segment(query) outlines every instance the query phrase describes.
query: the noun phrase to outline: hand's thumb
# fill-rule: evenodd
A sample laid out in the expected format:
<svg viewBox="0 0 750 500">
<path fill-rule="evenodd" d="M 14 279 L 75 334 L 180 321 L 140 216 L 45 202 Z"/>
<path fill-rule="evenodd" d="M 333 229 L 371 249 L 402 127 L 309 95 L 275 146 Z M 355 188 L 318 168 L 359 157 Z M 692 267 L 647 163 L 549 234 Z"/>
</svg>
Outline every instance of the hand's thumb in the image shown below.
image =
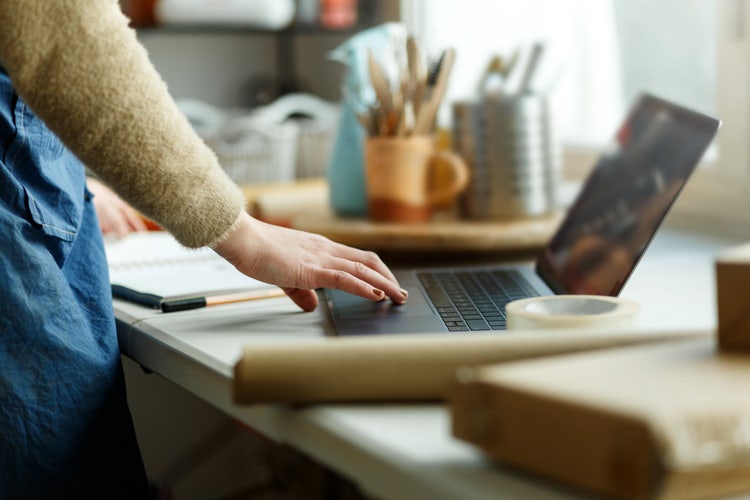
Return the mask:
<svg viewBox="0 0 750 500">
<path fill-rule="evenodd" d="M 318 298 L 316 293 L 314 290 L 295 288 L 283 288 L 284 292 L 303 310 L 307 312 L 312 311 L 318 306 Z"/>
</svg>

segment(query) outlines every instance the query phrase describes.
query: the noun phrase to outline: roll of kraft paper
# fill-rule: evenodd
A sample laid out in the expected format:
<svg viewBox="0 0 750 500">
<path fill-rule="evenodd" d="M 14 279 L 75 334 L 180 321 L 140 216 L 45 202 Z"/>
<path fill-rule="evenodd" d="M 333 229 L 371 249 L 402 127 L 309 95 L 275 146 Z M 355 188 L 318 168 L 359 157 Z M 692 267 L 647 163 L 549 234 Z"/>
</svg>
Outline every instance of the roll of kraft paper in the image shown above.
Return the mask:
<svg viewBox="0 0 750 500">
<path fill-rule="evenodd" d="M 566 328 L 584 329 L 588 328 L 613 329 L 632 328 L 636 326 L 639 309 L 638 304 L 628 300 L 616 297 L 587 295 L 559 295 L 553 296 L 535 297 L 513 301 L 506 306 L 508 330 L 533 329 Z"/>
<path fill-rule="evenodd" d="M 325 338 L 290 343 L 247 345 L 234 369 L 233 396 L 236 402 L 242 404 L 273 402 L 306 403 L 321 402 L 394 401 L 435 401 L 445 399 L 460 368 L 566 353 L 643 343 L 709 336 L 707 331 L 664 331 L 611 330 L 607 329 L 562 330 L 553 332 L 540 330 L 515 333 L 469 334 L 458 336 L 443 334 Z"/>
<path fill-rule="evenodd" d="M 155 16 L 158 23 L 165 25 L 229 25 L 254 27 L 264 29 L 281 29 L 287 27 L 293 20 L 295 13 L 294 0 L 224 0 L 220 1 L 210 0 L 157 0 L 155 7 Z"/>
</svg>

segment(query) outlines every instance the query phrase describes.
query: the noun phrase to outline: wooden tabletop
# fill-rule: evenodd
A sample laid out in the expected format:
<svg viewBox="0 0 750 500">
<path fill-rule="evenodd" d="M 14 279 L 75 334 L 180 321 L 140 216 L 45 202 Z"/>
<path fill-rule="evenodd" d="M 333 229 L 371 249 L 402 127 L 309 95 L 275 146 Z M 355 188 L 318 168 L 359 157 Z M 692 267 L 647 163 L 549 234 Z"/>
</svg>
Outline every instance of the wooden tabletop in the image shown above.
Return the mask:
<svg viewBox="0 0 750 500">
<path fill-rule="evenodd" d="M 292 224 L 294 228 L 321 234 L 335 241 L 361 248 L 424 252 L 429 251 L 510 251 L 514 252 L 541 249 L 547 244 L 562 219 L 561 213 L 542 217 L 503 221 L 482 221 L 451 218 L 439 218 L 426 223 L 377 223 L 361 218 L 343 218 L 330 214 L 316 214 L 312 216 L 301 216 L 294 218 Z"/>
</svg>

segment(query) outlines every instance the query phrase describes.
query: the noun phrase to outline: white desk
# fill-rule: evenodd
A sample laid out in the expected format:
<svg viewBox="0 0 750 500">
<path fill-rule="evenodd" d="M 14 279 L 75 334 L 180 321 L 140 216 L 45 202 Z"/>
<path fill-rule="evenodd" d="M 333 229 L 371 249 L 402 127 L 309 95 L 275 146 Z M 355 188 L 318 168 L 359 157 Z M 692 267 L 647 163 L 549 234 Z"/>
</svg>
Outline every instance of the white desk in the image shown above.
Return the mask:
<svg viewBox="0 0 750 500">
<path fill-rule="evenodd" d="M 296 408 L 279 405 L 240 407 L 232 403 L 230 392 L 232 368 L 247 343 L 286 342 L 320 336 L 326 321 L 322 312 L 302 313 L 285 297 L 256 303 L 237 304 L 178 313 L 163 314 L 119 301 L 115 305 L 121 349 L 126 355 L 271 438 L 294 447 L 356 482 L 364 492 L 378 498 L 480 499 L 493 498 L 572 498 L 572 493 L 526 475 L 507 470 L 486 460 L 477 449 L 450 437 L 448 412 L 441 404 L 389 405 L 326 405 Z M 709 331 L 715 326 L 714 258 L 717 251 L 738 241 L 696 236 L 665 229 L 660 232 L 622 294 L 642 304 L 642 327 L 653 329 L 699 329 Z"/>
</svg>

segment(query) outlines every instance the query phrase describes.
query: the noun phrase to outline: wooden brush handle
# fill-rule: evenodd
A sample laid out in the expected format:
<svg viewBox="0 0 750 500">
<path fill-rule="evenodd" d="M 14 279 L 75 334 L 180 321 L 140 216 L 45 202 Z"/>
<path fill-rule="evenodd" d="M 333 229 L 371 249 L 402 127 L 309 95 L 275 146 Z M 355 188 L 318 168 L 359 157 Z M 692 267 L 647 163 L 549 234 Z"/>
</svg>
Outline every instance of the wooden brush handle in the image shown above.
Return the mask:
<svg viewBox="0 0 750 500">
<path fill-rule="evenodd" d="M 427 101 L 421 107 L 414 129 L 414 134 L 428 134 L 432 129 L 436 115 L 445 93 L 449 77 L 455 57 L 455 50 L 451 48 L 447 48 L 443 55 L 436 81 Z"/>
</svg>

